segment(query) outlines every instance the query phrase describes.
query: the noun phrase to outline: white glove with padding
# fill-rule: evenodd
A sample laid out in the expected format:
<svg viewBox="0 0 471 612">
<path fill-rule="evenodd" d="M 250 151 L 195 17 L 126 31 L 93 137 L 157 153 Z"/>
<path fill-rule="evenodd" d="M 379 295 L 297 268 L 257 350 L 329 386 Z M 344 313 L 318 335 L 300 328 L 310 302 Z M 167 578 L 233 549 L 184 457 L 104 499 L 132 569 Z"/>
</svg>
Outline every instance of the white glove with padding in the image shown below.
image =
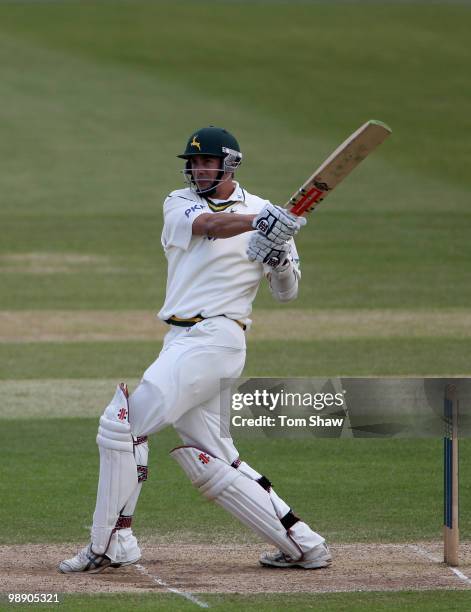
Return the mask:
<svg viewBox="0 0 471 612">
<path fill-rule="evenodd" d="M 307 222 L 305 217 L 299 217 L 290 213 L 290 212 L 283 208 L 269 203 L 265 206 L 255 218 L 252 223 L 252 227 L 272 241 L 281 244 L 285 242 L 295 235 L 299 230 Z"/>
<path fill-rule="evenodd" d="M 253 232 L 250 237 L 247 249 L 247 256 L 250 261 L 257 261 L 266 264 L 275 270 L 284 264 L 288 257 L 290 251 L 290 247 L 288 243 L 284 242 L 280 244 L 272 241 L 259 232 Z"/>
</svg>

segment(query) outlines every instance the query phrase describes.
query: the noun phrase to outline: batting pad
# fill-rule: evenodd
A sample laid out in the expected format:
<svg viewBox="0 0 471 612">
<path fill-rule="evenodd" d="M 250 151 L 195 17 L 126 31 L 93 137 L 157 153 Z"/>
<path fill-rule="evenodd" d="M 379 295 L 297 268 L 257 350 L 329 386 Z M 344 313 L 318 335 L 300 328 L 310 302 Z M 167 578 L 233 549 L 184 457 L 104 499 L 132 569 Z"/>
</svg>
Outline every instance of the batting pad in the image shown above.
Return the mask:
<svg viewBox="0 0 471 612">
<path fill-rule="evenodd" d="M 260 486 L 257 482 L 218 458 L 211 456 L 206 452 L 190 446 L 181 446 L 172 450 L 170 454 L 180 465 L 187 475 L 194 486 L 199 489 L 206 498 L 213 500 L 265 539 L 294 560 L 299 560 L 302 556 L 302 551 L 292 539 L 280 521 L 268 492 Z"/>
<path fill-rule="evenodd" d="M 290 536 L 296 543 L 303 553 L 307 552 L 316 546 L 324 542 L 324 538 L 314 531 L 302 520 L 299 520 L 290 527 Z M 277 494 L 270 485 L 268 493 L 276 513 L 279 519 L 283 519 L 291 509 Z M 255 481 L 259 481 L 263 476 L 243 460 L 239 465 L 237 469 L 247 477 Z"/>
<path fill-rule="evenodd" d="M 279 519 L 281 519 L 290 511 L 290 507 L 280 498 L 271 487 L 268 492 L 276 513 Z M 242 461 L 237 468 L 239 472 L 240 472 L 252 480 L 257 481 L 262 478 L 262 475 L 252 468 L 246 462 Z"/>
<path fill-rule="evenodd" d="M 100 420 L 97 438 L 100 456 L 100 467 L 96 506 L 93 519 L 92 536 L 92 546 L 94 553 L 103 554 L 107 551 L 113 531 L 120 513 L 132 495 L 138 484 L 137 466 L 133 451 L 133 440 L 127 418 L 127 397 L 118 385 L 116 393 Z"/>
</svg>

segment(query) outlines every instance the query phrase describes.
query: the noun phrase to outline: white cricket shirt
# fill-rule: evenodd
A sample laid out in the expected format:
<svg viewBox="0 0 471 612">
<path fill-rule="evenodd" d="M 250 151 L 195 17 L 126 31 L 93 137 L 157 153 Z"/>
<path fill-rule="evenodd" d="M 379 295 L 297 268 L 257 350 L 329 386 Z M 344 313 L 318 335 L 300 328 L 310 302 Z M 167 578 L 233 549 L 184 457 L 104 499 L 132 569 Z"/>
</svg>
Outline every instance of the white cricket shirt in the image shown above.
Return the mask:
<svg viewBox="0 0 471 612">
<path fill-rule="evenodd" d="M 269 201 L 248 193 L 236 183 L 234 191 L 228 200 L 205 200 L 189 188 L 173 191 L 164 201 L 164 224 L 161 240 L 168 263 L 168 272 L 165 302 L 158 314 L 159 319 L 166 320 L 173 316 L 188 318 L 200 315 L 206 318 L 221 315 L 249 324 L 252 305 L 262 278 L 271 269 L 258 262 L 248 261 L 246 253 L 251 231 L 229 238 L 212 238 L 192 234 L 192 224 L 197 217 L 204 213 L 222 212 L 226 214 L 258 214 Z M 296 266 L 298 257 L 293 241 L 292 246 L 292 257 Z"/>
</svg>

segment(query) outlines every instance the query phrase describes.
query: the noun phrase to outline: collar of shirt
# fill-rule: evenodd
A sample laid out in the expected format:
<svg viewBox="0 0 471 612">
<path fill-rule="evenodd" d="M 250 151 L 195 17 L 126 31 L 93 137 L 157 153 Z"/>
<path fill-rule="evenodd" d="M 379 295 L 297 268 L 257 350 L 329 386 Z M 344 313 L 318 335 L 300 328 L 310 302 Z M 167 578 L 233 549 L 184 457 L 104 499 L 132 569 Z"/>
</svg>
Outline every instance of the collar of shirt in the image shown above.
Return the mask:
<svg viewBox="0 0 471 612">
<path fill-rule="evenodd" d="M 236 203 L 240 203 L 246 206 L 245 197 L 245 193 L 243 189 L 238 182 L 234 181 L 235 185 L 234 191 L 229 198 L 224 200 L 212 198 L 208 198 L 212 203 L 217 204 L 222 204 L 230 202 Z"/>
</svg>

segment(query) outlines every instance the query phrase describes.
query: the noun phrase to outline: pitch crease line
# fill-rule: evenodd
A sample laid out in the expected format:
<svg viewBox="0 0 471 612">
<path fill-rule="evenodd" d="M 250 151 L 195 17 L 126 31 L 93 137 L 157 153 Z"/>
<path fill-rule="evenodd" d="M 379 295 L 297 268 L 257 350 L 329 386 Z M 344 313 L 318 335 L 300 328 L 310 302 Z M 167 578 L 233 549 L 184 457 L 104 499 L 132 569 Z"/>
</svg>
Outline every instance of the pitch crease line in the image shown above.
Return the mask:
<svg viewBox="0 0 471 612">
<path fill-rule="evenodd" d="M 210 608 L 209 604 L 199 599 L 192 594 L 175 588 L 170 586 L 163 580 L 157 576 L 152 575 L 145 567 L 139 564 L 134 564 L 134 567 L 141 573 L 145 575 L 158 585 L 164 587 L 167 591 L 185 598 L 202 608 Z"/>
<path fill-rule="evenodd" d="M 417 545 L 411 545 L 411 548 L 419 555 L 437 563 L 441 563 L 441 559 L 430 553 L 425 549 Z M 462 580 L 471 586 L 471 579 L 458 569 L 454 567 L 447 566 L 449 570 L 455 574 L 460 580 Z"/>
</svg>

